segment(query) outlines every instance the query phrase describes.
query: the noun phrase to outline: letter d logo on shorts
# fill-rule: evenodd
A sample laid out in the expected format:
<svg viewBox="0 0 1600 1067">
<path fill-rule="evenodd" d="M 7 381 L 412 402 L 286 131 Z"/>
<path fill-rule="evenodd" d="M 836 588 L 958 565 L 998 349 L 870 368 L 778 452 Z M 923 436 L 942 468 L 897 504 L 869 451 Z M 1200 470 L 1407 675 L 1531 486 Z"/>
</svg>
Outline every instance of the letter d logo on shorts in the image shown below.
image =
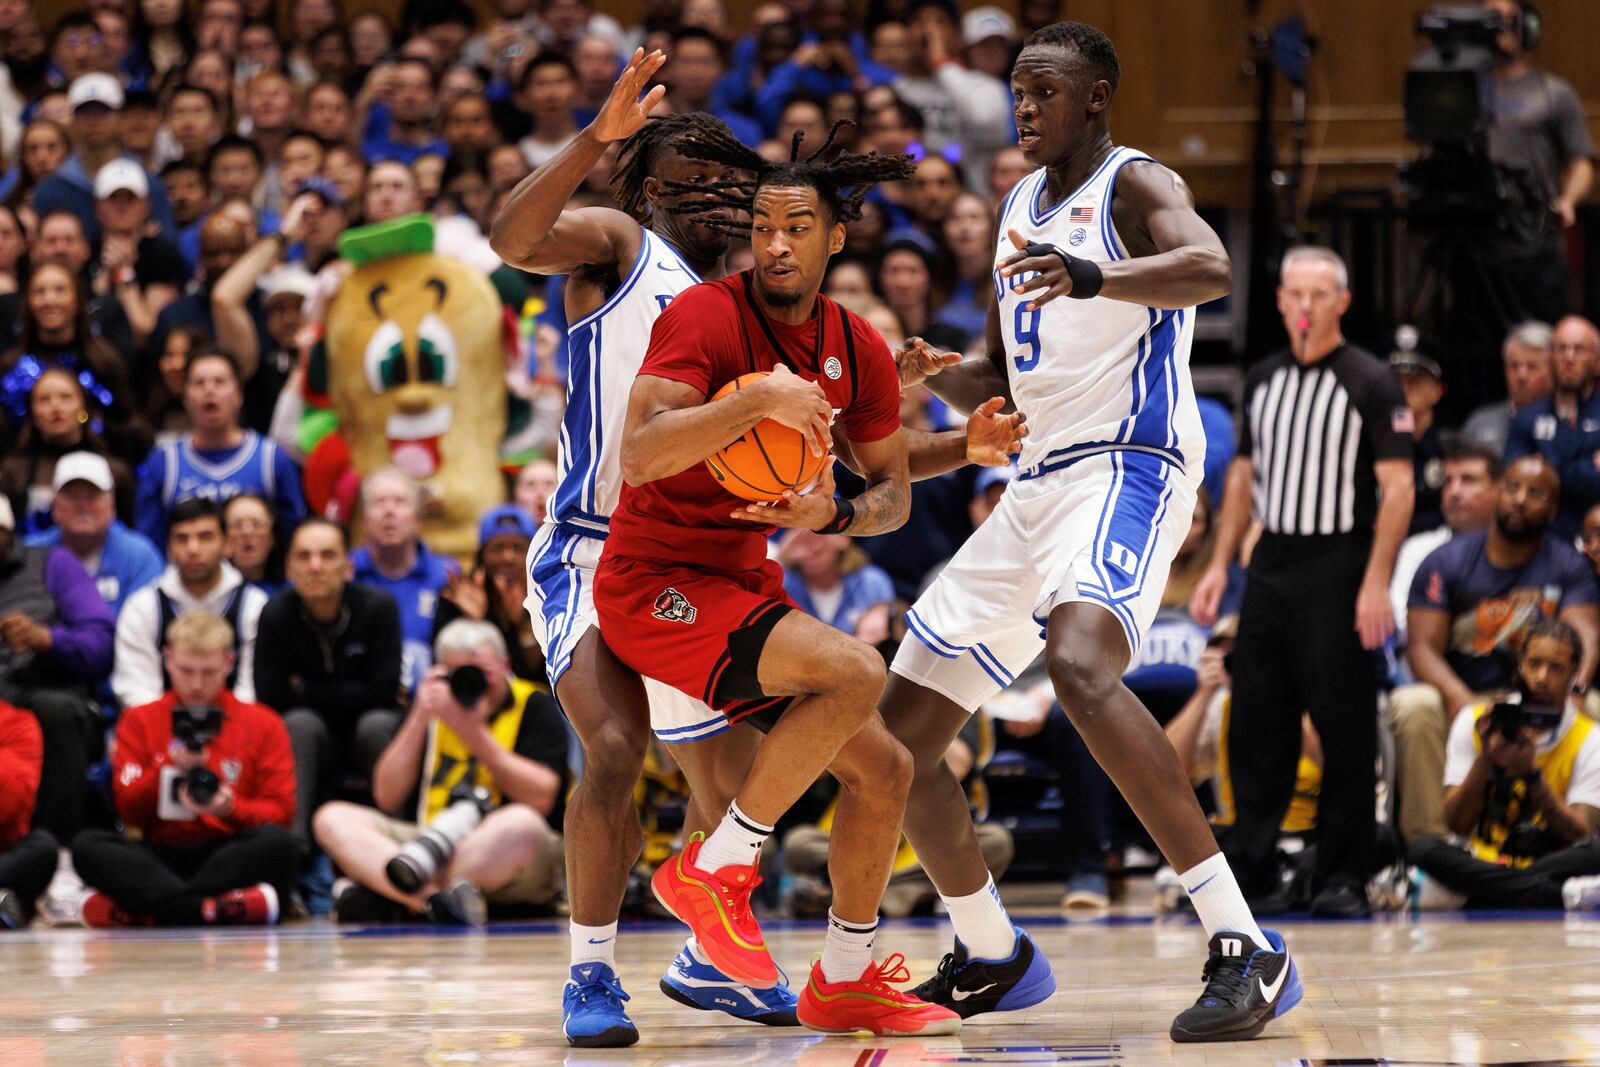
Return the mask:
<svg viewBox="0 0 1600 1067">
<path fill-rule="evenodd" d="M 1109 563 L 1131 576 L 1137 571 L 1139 563 L 1138 556 L 1128 548 L 1115 542 L 1108 542 L 1106 548 L 1106 558 Z"/>
<path fill-rule="evenodd" d="M 697 609 L 687 601 L 685 597 L 675 589 L 670 587 L 659 593 L 654 603 L 653 616 L 664 621 L 680 622 L 692 625 L 697 615 Z"/>
</svg>

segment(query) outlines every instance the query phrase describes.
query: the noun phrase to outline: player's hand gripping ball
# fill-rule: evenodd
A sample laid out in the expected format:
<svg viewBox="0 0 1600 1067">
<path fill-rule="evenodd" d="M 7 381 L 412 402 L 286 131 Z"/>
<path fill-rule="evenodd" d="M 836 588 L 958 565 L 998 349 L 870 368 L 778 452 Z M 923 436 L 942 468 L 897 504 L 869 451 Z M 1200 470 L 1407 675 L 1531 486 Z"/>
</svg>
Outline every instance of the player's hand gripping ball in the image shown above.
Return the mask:
<svg viewBox="0 0 1600 1067">
<path fill-rule="evenodd" d="M 831 454 L 815 455 L 801 432 L 769 418 L 763 420 L 740 437 L 706 459 L 706 466 L 723 487 L 735 495 L 750 501 L 769 502 L 781 500 L 788 491 L 802 491 L 812 485 L 825 465 L 832 462 Z M 715 401 L 735 391 L 748 388 L 769 374 L 763 371 L 743 375 L 725 384 L 711 399 Z"/>
</svg>

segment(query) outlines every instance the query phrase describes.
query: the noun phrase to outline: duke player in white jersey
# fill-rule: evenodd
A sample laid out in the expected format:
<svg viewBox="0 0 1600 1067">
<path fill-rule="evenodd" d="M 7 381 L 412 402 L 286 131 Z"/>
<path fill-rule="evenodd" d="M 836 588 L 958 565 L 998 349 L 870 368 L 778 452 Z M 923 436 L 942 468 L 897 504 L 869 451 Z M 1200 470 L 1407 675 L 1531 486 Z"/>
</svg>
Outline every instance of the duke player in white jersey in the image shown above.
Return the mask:
<svg viewBox="0 0 1600 1067">
<path fill-rule="evenodd" d="M 1232 273 L 1223 244 L 1194 211 L 1192 196 L 1178 175 L 1136 151 L 1112 144 L 1107 117 L 1120 75 L 1115 49 L 1103 33 L 1082 23 L 1058 23 L 1027 38 L 1010 78 L 1021 150 L 1038 169 L 1012 189 L 997 219 L 995 295 L 987 326 L 987 356 L 962 362 L 921 352 L 901 360 L 902 382 L 927 380 L 934 392 L 963 410 L 999 391 L 1011 399 L 1033 427 L 1014 480 L 997 508 L 907 614 L 911 637 L 900 647 L 881 706 L 890 728 L 912 751 L 917 767 L 904 830 L 946 903 L 957 934 L 955 949 L 916 995 L 966 1013 L 1026 1006 L 1046 974 L 1029 940 L 1007 918 L 970 829 L 967 802 L 941 756 L 970 713 L 1005 687 L 1042 651 L 1060 704 L 1186 885 L 1211 942 L 1205 993 L 1171 1027 L 1175 1041 L 1232 1040 L 1254 1036 L 1301 998 L 1301 986 L 1281 939 L 1256 925 L 1162 729 L 1120 679 L 1157 609 L 1173 556 L 1185 536 L 1202 471 L 1205 447 L 1187 366 L 1196 305 L 1229 293 Z"/>
<path fill-rule="evenodd" d="M 592 579 L 622 482 L 617 452 L 630 389 L 646 351 L 654 321 L 675 295 L 703 279 L 721 277 L 728 237 L 692 220 L 661 192 L 664 181 L 704 183 L 723 177 L 725 168 L 687 160 L 669 146 L 685 130 L 717 119 L 701 113 L 646 120 L 665 88 L 639 96 L 666 57 L 636 50 L 600 114 L 575 140 L 514 190 L 491 232 L 492 247 L 508 264 L 546 275 L 566 274 L 565 298 L 569 329 L 569 394 L 559 442 L 559 482 L 544 526 L 530 548 L 528 610 L 545 655 L 553 691 L 584 749 L 584 772 L 565 813 L 566 860 L 573 964 L 563 1003 L 564 1030 L 571 1045 L 586 1047 L 630 1045 L 639 1039 L 615 972 L 614 947 L 620 905 L 642 842 L 633 791 L 642 769 L 650 729 L 666 742 L 703 741 L 674 750 L 694 792 L 689 821 L 706 830 L 715 825 L 749 766 L 759 735 L 749 728 L 730 729 L 724 716 L 666 686 L 641 679 L 618 661 L 601 639 L 592 601 Z M 681 1002 L 772 1025 L 796 1025 L 794 995 L 786 985 L 755 992 L 720 975 L 689 942 L 661 981 L 664 992 Z M 611 187 L 623 211 L 604 208 L 567 209 L 568 201 L 614 141 L 621 141 Z"/>
</svg>

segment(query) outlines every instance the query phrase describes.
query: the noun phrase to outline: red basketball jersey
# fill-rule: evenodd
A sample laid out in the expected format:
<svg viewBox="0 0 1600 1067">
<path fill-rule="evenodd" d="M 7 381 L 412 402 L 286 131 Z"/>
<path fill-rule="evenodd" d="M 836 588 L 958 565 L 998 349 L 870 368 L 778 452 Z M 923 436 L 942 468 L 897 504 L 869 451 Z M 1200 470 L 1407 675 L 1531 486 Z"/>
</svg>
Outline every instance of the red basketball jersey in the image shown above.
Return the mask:
<svg viewBox="0 0 1600 1067">
<path fill-rule="evenodd" d="M 746 373 L 771 370 L 781 362 L 797 375 L 819 384 L 835 410 L 835 432 L 857 442 L 880 441 L 900 427 L 898 371 L 886 343 L 870 324 L 819 293 L 810 320 L 794 327 L 770 319 L 758 305 L 749 271 L 692 287 L 677 295 L 655 323 L 641 373 L 689 384 L 709 399 L 726 383 Z M 700 462 L 677 474 L 639 487 L 624 485 L 610 525 L 607 554 L 690 563 L 716 570 L 735 571 L 755 568 L 766 556 L 765 539 L 772 529 L 731 518 L 731 512 L 747 503 L 726 491 Z"/>
</svg>

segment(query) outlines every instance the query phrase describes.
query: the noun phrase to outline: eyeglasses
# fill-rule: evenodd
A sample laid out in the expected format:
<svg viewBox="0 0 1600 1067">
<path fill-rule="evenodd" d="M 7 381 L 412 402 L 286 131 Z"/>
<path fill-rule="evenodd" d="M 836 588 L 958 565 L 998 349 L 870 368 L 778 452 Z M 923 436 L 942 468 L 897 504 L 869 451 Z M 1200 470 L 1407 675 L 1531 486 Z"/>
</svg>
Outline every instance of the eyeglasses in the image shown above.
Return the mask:
<svg viewBox="0 0 1600 1067">
<path fill-rule="evenodd" d="M 228 530 L 247 533 L 255 533 L 264 532 L 271 528 L 271 521 L 252 518 L 240 518 L 231 520 L 227 524 Z"/>
</svg>

